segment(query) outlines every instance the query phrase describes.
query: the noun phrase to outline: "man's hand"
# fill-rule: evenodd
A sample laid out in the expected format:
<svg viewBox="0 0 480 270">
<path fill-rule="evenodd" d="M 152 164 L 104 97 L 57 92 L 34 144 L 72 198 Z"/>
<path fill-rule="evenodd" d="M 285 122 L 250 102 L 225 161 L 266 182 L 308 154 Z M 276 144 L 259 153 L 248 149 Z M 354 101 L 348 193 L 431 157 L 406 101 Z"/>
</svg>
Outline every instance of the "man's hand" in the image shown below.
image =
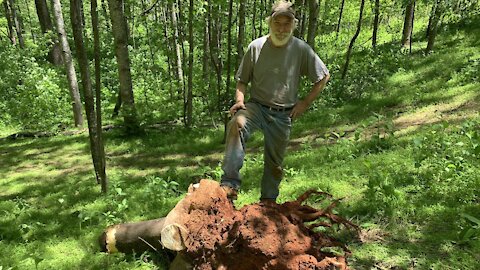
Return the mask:
<svg viewBox="0 0 480 270">
<path fill-rule="evenodd" d="M 293 119 L 295 119 L 299 117 L 308 109 L 309 105 L 306 101 L 302 100 L 299 100 L 295 105 L 290 114 L 290 117 Z"/>
<path fill-rule="evenodd" d="M 243 101 L 240 101 L 236 103 L 230 108 L 230 113 L 232 116 L 235 115 L 236 112 L 241 109 L 246 109 L 246 107 Z"/>
</svg>

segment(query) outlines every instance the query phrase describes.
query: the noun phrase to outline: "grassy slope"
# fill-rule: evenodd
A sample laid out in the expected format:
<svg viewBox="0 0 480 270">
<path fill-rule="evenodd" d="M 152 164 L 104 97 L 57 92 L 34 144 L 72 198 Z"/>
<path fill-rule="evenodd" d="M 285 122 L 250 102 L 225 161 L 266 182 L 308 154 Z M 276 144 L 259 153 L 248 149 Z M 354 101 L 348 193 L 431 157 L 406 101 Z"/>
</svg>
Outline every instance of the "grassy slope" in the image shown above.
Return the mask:
<svg viewBox="0 0 480 270">
<path fill-rule="evenodd" d="M 295 124 L 291 146 L 286 161 L 286 178 L 282 184 L 280 201 L 291 200 L 309 188 L 320 189 L 345 198 L 338 211 L 361 225 L 365 232 L 365 242 L 351 244 L 353 253 L 352 266 L 356 269 L 480 269 L 480 246 L 477 240 L 459 242 L 459 232 L 469 224 L 459 214 L 463 212 L 479 218 L 479 167 L 467 135 L 478 129 L 479 47 L 480 34 L 478 28 L 466 26 L 461 31 L 451 30 L 439 36 L 436 53 L 425 57 L 417 47 L 412 55 L 402 54 L 384 44 L 379 54 L 373 52 L 354 56 L 353 62 L 364 64 L 351 67 L 347 86 L 332 82 L 322 101 Z M 105 227 L 113 223 L 148 219 L 164 216 L 180 198 L 190 183 L 204 176 L 218 178 L 222 150 L 220 130 L 196 130 L 188 134 L 178 128 L 149 132 L 145 137 L 125 139 L 113 132 L 106 134 L 108 174 L 111 188 L 107 196 L 100 195 L 92 173 L 86 135 L 30 140 L 0 141 L 0 268 L 27 269 L 79 269 L 165 269 L 166 252 L 161 251 L 159 256 L 150 254 L 134 258 L 122 255 L 106 255 L 98 252 L 96 238 Z M 259 196 L 258 183 L 261 172 L 261 140 L 257 135 L 250 144 L 251 153 L 247 158 L 243 172 L 245 180 L 237 206 L 255 202 Z M 350 98 L 349 102 L 332 104 L 329 98 L 334 96 Z"/>
</svg>

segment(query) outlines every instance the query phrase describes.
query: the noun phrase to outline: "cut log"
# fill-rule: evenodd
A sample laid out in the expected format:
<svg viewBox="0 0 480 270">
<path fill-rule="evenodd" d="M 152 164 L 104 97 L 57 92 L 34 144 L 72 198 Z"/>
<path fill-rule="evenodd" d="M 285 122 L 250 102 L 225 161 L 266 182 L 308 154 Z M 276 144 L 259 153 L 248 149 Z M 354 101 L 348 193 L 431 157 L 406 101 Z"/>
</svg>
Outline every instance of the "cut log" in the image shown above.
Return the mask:
<svg viewBox="0 0 480 270">
<path fill-rule="evenodd" d="M 110 226 L 105 230 L 99 238 L 100 247 L 103 252 L 114 253 L 118 252 L 127 253 L 142 253 L 149 250 L 157 251 L 162 248 L 161 239 L 161 232 L 164 226 L 165 218 L 161 218 L 153 220 L 131 223 L 127 223 Z"/>
</svg>

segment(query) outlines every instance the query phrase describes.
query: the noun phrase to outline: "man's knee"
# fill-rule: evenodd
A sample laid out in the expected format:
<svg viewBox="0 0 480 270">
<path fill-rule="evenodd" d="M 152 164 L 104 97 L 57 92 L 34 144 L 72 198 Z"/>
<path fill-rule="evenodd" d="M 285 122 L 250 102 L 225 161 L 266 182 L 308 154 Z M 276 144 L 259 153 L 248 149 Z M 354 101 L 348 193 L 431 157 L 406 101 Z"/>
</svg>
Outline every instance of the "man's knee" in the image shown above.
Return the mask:
<svg viewBox="0 0 480 270">
<path fill-rule="evenodd" d="M 229 133 L 230 135 L 234 135 L 239 134 L 240 131 L 244 128 L 246 123 L 246 119 L 245 116 L 241 115 L 236 115 L 238 116 L 233 117 L 229 123 Z"/>
</svg>

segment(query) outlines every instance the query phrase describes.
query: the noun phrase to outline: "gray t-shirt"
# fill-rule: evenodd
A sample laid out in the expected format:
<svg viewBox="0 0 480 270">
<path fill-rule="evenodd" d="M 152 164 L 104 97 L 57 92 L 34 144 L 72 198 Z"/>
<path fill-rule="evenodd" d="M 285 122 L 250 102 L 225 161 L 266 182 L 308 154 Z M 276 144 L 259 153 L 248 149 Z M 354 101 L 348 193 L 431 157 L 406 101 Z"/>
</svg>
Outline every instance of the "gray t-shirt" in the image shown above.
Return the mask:
<svg viewBox="0 0 480 270">
<path fill-rule="evenodd" d="M 251 83 L 251 89 L 250 94 L 252 99 L 265 105 L 280 108 L 286 108 L 293 107 L 298 99 L 298 89 L 300 82 L 301 76 L 306 76 L 311 82 L 316 83 L 323 79 L 329 72 L 325 65 L 319 57 L 307 43 L 293 36 L 287 45 L 279 48 L 273 46 L 267 35 L 254 40 L 250 43 L 240 65 L 235 77 L 237 81 L 240 81 L 246 84 Z"/>
</svg>

